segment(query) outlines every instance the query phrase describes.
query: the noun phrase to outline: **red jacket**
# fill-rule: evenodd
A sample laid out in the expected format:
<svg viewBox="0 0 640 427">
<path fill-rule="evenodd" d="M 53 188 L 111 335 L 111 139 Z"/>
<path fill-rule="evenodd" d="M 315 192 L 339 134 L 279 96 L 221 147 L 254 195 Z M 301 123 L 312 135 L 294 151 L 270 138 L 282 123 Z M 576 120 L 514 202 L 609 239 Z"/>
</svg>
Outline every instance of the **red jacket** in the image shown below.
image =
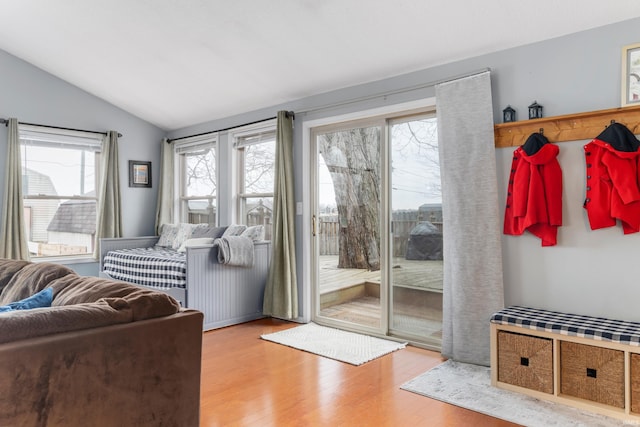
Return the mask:
<svg viewBox="0 0 640 427">
<path fill-rule="evenodd" d="M 546 143 L 535 154 L 528 156 L 521 146 L 514 151 L 507 196 L 504 225 L 504 234 L 511 235 L 521 235 L 526 230 L 540 238 L 542 246 L 554 246 L 557 242 L 557 228 L 562 225 L 562 172 L 557 157 L 560 149 L 555 145 Z"/>
<path fill-rule="evenodd" d="M 618 151 L 610 144 L 599 139 L 594 139 L 584 147 L 586 164 L 586 195 L 584 207 L 587 211 L 591 230 L 614 226 L 617 220 L 621 221 L 624 234 L 634 233 L 640 231 L 640 200 L 639 171 L 638 162 L 640 158 L 640 151 Z"/>
</svg>

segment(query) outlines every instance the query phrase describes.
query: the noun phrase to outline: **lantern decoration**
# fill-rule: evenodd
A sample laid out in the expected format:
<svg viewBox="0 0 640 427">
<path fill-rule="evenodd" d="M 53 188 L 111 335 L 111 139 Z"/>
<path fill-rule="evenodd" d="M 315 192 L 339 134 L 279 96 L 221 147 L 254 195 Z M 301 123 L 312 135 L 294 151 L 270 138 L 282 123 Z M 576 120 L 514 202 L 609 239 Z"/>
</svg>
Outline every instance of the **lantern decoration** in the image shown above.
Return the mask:
<svg viewBox="0 0 640 427">
<path fill-rule="evenodd" d="M 538 104 L 537 101 L 533 101 L 535 102 L 528 107 L 529 113 L 529 119 L 533 119 L 542 118 L 543 116 L 542 112 L 543 110 L 543 106 Z"/>
<path fill-rule="evenodd" d="M 516 110 L 514 109 L 509 105 L 503 110 L 503 121 L 504 123 L 517 121 L 516 120 Z"/>
</svg>

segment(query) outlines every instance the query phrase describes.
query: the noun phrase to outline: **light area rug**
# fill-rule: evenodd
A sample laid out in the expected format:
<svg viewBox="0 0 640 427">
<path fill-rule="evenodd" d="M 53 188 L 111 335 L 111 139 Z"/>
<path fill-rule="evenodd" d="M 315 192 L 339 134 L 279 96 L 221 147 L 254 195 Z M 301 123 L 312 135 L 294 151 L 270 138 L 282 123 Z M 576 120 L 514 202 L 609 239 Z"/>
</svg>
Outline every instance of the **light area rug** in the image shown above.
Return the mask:
<svg viewBox="0 0 640 427">
<path fill-rule="evenodd" d="M 584 411 L 557 403 L 542 401 L 532 397 L 491 386 L 490 375 L 490 368 L 456 362 L 449 360 L 424 373 L 402 385 L 401 389 L 508 421 L 530 427 L 604 427 L 640 425 L 638 422 L 628 422 Z"/>
<path fill-rule="evenodd" d="M 323 326 L 312 323 L 302 325 L 274 333 L 261 335 L 262 339 L 280 344 L 357 366 L 392 352 L 406 347 L 406 343 L 401 343 Z"/>
</svg>

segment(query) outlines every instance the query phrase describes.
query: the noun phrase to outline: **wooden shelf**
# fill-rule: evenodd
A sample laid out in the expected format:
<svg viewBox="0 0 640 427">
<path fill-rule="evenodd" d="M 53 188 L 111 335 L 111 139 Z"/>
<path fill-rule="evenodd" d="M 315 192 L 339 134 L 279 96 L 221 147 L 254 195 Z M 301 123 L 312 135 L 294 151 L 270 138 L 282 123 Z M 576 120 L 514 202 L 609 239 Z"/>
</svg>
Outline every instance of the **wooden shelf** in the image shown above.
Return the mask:
<svg viewBox="0 0 640 427">
<path fill-rule="evenodd" d="M 521 146 L 530 135 L 543 129 L 544 136 L 551 142 L 559 142 L 592 139 L 599 135 L 612 120 L 625 125 L 636 135 L 640 134 L 640 106 L 633 106 L 558 116 L 499 124 L 494 125 L 495 144 L 496 148 Z"/>
</svg>

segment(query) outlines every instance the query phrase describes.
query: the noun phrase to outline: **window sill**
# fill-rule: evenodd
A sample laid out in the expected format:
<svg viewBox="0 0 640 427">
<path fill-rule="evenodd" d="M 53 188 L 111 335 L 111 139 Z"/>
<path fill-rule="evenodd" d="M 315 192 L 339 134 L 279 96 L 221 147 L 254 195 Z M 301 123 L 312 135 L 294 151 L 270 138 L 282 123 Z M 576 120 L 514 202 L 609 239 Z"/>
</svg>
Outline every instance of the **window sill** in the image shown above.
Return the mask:
<svg viewBox="0 0 640 427">
<path fill-rule="evenodd" d="M 53 256 L 51 257 L 42 257 L 32 258 L 31 261 L 35 263 L 41 263 L 48 262 L 62 264 L 64 265 L 73 264 L 98 263 L 97 259 L 93 258 L 93 256 L 73 256 L 57 257 Z"/>
</svg>

